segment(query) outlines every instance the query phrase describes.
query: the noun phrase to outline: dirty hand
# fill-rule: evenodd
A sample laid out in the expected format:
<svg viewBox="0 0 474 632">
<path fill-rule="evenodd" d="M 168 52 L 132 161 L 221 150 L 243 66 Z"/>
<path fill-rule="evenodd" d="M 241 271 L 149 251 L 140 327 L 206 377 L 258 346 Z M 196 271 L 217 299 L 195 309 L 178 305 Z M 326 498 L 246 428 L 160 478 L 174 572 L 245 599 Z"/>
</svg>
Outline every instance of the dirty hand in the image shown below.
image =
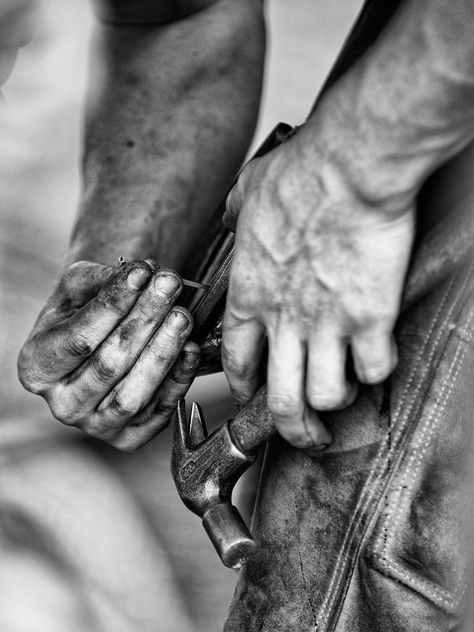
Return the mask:
<svg viewBox="0 0 474 632">
<path fill-rule="evenodd" d="M 183 286 L 180 277 L 170 269 L 153 272 L 154 261 L 123 262 L 115 268 L 83 260 L 69 267 L 41 313 L 19 355 L 18 366 L 20 380 L 27 390 L 43 395 L 54 416 L 65 424 L 77 426 L 88 434 L 102 439 L 121 449 L 130 450 L 143 445 L 165 427 L 174 411 L 178 400 L 184 396 L 195 376 L 199 357 L 199 347 L 188 340 L 192 327 L 192 318 L 184 308 L 173 306 Z"/>
<path fill-rule="evenodd" d="M 225 315 L 222 354 L 224 369 L 232 391 L 238 401 L 245 403 L 256 390 L 262 354 L 268 342 L 268 405 L 280 434 L 296 447 L 323 447 L 331 442 L 331 437 L 315 412 L 341 408 L 353 401 L 356 388 L 348 379 L 347 364 L 349 347 L 356 376 L 361 383 L 372 384 L 383 381 L 395 367 L 397 356 L 392 334 L 411 248 L 413 229 L 413 207 L 406 196 L 390 200 L 390 207 L 364 199 L 355 186 L 349 183 L 323 150 L 308 142 L 304 127 L 298 134 L 267 156 L 251 162 L 244 170 L 228 199 L 224 221 L 230 228 L 236 224 L 236 244 Z"/>
</svg>

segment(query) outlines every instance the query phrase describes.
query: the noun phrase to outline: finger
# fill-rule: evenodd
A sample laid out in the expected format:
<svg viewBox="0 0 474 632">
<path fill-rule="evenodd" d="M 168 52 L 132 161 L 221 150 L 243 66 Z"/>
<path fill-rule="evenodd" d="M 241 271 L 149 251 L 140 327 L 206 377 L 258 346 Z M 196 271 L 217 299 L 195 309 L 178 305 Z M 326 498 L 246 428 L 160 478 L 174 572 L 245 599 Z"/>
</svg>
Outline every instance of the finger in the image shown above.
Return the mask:
<svg viewBox="0 0 474 632">
<path fill-rule="evenodd" d="M 385 333 L 380 333 L 364 332 L 353 336 L 351 340 L 352 352 L 355 371 L 360 381 L 366 384 L 376 384 L 385 380 L 395 368 L 398 360 L 397 348 L 392 335 Z"/>
<path fill-rule="evenodd" d="M 36 336 L 32 348 L 34 355 L 32 359 L 41 369 L 44 377 L 55 380 L 74 370 L 88 357 L 93 353 L 98 346 L 126 315 L 135 303 L 151 276 L 151 271 L 148 265 L 137 260 L 116 268 L 108 281 L 102 288 L 97 296 L 69 318 L 58 323 Z"/>
<path fill-rule="evenodd" d="M 143 409 L 147 406 L 158 387 L 164 380 L 177 358 L 192 328 L 192 316 L 183 308 L 174 307 L 164 322 L 147 345 L 131 370 L 102 401 L 97 410 L 97 416 L 94 421 L 96 426 L 104 425 L 110 428 L 116 428 L 122 427 Z"/>
<path fill-rule="evenodd" d="M 269 348 L 267 394 L 267 404 L 275 422 L 276 428 L 285 439 L 295 447 L 306 448 L 330 444 L 331 437 L 316 415 L 305 406 L 305 396 L 304 391 L 306 354 L 304 346 L 298 335 L 288 328 L 283 328 L 275 335 L 269 334 Z"/>
<path fill-rule="evenodd" d="M 159 267 L 158 261 L 155 259 L 150 258 L 146 258 L 144 261 L 148 264 L 153 272 L 157 272 L 156 271 Z"/>
<path fill-rule="evenodd" d="M 259 386 L 259 368 L 265 341 L 265 334 L 263 326 L 255 320 L 240 321 L 231 314 L 230 310 L 226 310 L 223 328 L 223 335 L 221 351 L 223 368 L 229 384 L 232 394 L 239 404 L 245 404 L 253 395 Z"/>
<path fill-rule="evenodd" d="M 156 330 L 161 325 L 182 289 L 182 281 L 177 274 L 169 270 L 160 270 L 151 280 L 128 314 L 92 355 L 73 373 L 67 377 L 68 387 L 76 391 L 76 396 L 81 400 L 87 400 L 93 409 L 110 389 L 115 384 L 129 371 Z"/>
<path fill-rule="evenodd" d="M 198 345 L 193 342 L 187 341 L 171 371 L 157 390 L 148 406 L 129 423 L 115 439 L 114 444 L 118 449 L 127 450 L 133 450 L 147 443 L 166 427 L 176 410 L 178 402 L 185 397 L 197 373 L 199 362 L 200 350 Z"/>
<path fill-rule="evenodd" d="M 349 400 L 351 390 L 346 378 L 345 370 L 346 362 L 346 344 L 334 329 L 326 327 L 321 327 L 311 337 L 308 343 L 308 353 L 306 387 L 306 396 L 310 406 L 316 410 L 332 410 L 343 407 L 344 403 Z"/>
<path fill-rule="evenodd" d="M 125 316 L 133 306 L 151 277 L 151 270 L 146 264 L 136 261 L 116 268 L 108 282 L 103 286 L 98 295 L 72 316 L 68 319 L 50 328 L 37 341 L 38 345 L 49 347 L 53 358 L 61 373 L 71 371 L 84 361 Z"/>
</svg>

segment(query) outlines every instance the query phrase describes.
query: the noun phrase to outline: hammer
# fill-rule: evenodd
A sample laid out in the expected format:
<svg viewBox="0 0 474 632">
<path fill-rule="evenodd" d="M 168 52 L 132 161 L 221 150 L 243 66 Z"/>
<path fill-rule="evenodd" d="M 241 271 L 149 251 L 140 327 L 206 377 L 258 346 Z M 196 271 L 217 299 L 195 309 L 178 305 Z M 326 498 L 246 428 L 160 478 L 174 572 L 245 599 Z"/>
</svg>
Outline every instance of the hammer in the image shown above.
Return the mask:
<svg viewBox="0 0 474 632">
<path fill-rule="evenodd" d="M 255 460 L 259 445 L 271 437 L 276 431 L 266 404 L 266 387 L 262 387 L 247 406 L 208 436 L 202 412 L 197 404 L 193 403 L 188 421 L 184 400 L 178 404 L 172 451 L 171 466 L 172 475 L 179 494 L 185 505 L 202 519 L 204 527 L 224 564 L 231 568 L 239 568 L 256 549 L 256 544 L 232 500 L 233 487 L 242 474 Z M 222 335 L 222 319 L 234 246 L 234 237 L 222 224 L 221 218 L 225 207 L 225 198 L 217 209 L 206 232 L 207 240 L 197 250 L 204 260 L 199 264 L 193 260 L 191 268 L 196 268 L 198 278 L 205 283 L 206 292 L 197 296 L 195 302 L 189 305 L 195 322 L 193 338 L 201 347 L 200 374 L 222 370 L 220 358 L 220 346 Z M 290 138 L 298 130 L 280 122 L 258 149 L 254 157 L 262 156 Z"/>
<path fill-rule="evenodd" d="M 256 545 L 238 510 L 232 503 L 232 493 L 234 485 L 243 473 L 255 460 L 258 447 L 275 433 L 275 428 L 266 404 L 266 387 L 261 387 L 248 406 L 241 410 L 236 417 L 227 421 L 208 436 L 201 408 L 193 402 L 189 421 L 186 414 L 184 399 L 179 403 L 173 441 L 171 465 L 172 474 L 180 497 L 189 509 L 202 518 L 203 526 L 225 566 L 236 569 L 240 568 L 256 549 Z"/>
</svg>

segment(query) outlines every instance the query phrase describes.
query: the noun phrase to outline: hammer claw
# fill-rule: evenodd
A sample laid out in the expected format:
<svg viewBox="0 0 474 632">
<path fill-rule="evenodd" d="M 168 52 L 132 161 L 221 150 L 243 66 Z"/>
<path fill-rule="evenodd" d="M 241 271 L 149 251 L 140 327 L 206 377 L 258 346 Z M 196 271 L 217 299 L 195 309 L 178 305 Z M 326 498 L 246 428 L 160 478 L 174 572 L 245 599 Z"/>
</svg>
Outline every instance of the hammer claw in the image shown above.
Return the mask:
<svg viewBox="0 0 474 632">
<path fill-rule="evenodd" d="M 184 451 L 186 448 L 188 432 L 188 424 L 186 415 L 186 411 L 185 400 L 181 399 L 178 403 L 177 408 L 177 422 L 175 426 L 175 441 L 180 445 L 180 451 Z"/>
<path fill-rule="evenodd" d="M 192 446 L 195 447 L 205 440 L 208 435 L 207 430 L 201 408 L 197 402 L 193 402 L 191 412 L 189 427 L 189 440 Z"/>
</svg>

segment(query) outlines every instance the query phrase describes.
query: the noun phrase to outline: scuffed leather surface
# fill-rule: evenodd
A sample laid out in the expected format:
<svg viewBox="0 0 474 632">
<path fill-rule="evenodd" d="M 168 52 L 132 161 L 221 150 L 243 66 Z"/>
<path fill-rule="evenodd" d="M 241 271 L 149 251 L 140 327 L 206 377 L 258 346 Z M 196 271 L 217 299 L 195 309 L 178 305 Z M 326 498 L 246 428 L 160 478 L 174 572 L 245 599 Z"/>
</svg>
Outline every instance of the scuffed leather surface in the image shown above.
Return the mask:
<svg viewBox="0 0 474 632">
<path fill-rule="evenodd" d="M 474 367 L 472 342 L 473 288 L 471 271 L 464 268 L 403 316 L 397 334 L 400 356 L 399 367 L 390 382 L 381 387 L 363 389 L 353 407 L 325 417 L 335 443 L 323 454 L 311 454 L 291 448 L 282 439 L 275 439 L 268 445 L 253 529 L 260 551 L 241 573 L 225 632 L 283 631 L 389 632 L 394 631 L 438 632 L 451 630 L 460 621 L 467 560 L 463 538 L 462 519 L 470 515 L 465 486 L 469 476 Z"/>
</svg>

